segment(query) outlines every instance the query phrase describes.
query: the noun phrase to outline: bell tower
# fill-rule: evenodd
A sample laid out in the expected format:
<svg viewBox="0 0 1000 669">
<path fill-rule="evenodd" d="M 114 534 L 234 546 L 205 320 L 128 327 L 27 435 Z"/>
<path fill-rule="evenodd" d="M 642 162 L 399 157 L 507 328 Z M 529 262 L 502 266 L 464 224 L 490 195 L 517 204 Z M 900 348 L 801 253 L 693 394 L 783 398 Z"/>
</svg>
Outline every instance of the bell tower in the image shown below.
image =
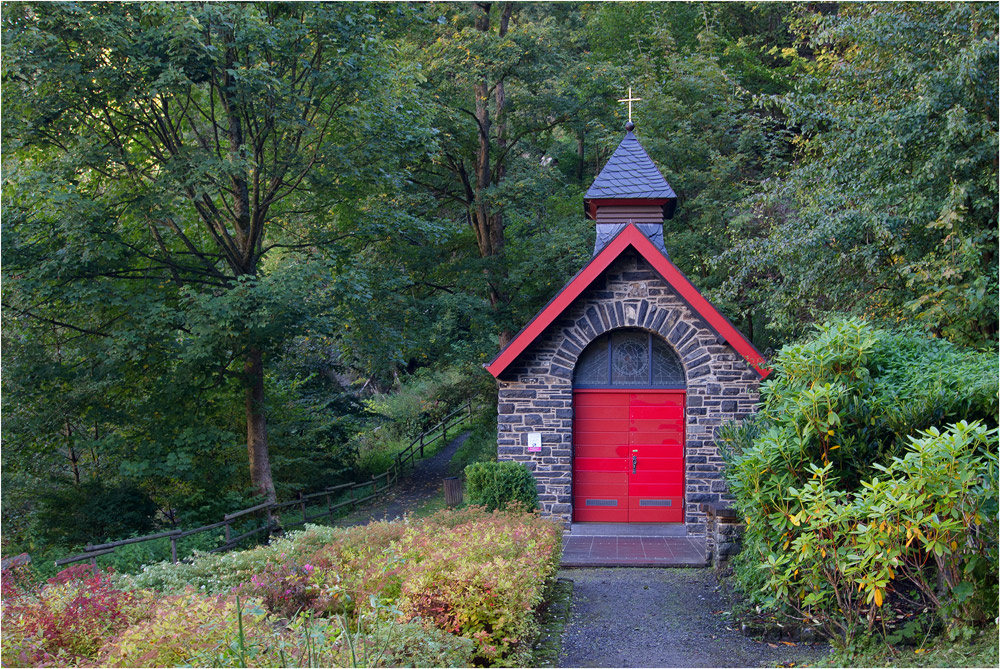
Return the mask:
<svg viewBox="0 0 1000 669">
<path fill-rule="evenodd" d="M 584 196 L 585 216 L 596 222 L 597 233 L 594 251 L 594 256 L 629 223 L 634 223 L 653 243 L 658 249 L 667 254 L 663 237 L 663 221 L 672 218 L 677 202 L 677 196 L 639 142 L 634 133 L 635 124 L 630 120 L 626 125 L 626 135 Z"/>
</svg>

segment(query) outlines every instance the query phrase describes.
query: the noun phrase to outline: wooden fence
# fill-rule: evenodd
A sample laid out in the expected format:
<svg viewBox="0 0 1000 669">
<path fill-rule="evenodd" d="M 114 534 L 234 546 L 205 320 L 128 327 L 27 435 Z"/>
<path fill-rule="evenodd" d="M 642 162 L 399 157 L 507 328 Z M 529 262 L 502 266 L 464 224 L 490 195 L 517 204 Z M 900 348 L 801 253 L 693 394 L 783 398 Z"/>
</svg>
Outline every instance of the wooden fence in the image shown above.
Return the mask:
<svg viewBox="0 0 1000 669">
<path fill-rule="evenodd" d="M 57 567 L 88 560 L 96 567 L 98 556 L 112 554 L 116 548 L 126 545 L 169 538 L 171 562 L 178 563 L 178 540 L 223 527 L 225 541 L 208 552 L 223 552 L 233 549 L 244 540 L 261 535 L 264 543 L 272 536 L 291 528 L 324 519 L 332 523 L 337 512 L 346 507 L 354 508 L 383 494 L 398 481 L 399 475 L 416 460 L 424 457 L 425 449 L 438 441 L 447 442 L 448 432 L 465 420 L 472 417 L 473 408 L 471 399 L 446 416 L 435 426 L 423 432 L 396 455 L 393 464 L 384 472 L 365 481 L 345 483 L 308 494 L 298 493 L 297 498 L 284 502 L 265 503 L 224 515 L 222 521 L 187 530 L 177 529 L 118 541 L 86 546 L 84 552 L 54 561 Z M 245 527 L 247 519 L 260 518 L 262 523 L 233 536 L 233 527 L 238 522 Z M 301 514 L 301 519 L 282 524 L 282 510 L 295 509 Z M 309 507 L 321 504 L 320 509 L 310 512 Z"/>
</svg>

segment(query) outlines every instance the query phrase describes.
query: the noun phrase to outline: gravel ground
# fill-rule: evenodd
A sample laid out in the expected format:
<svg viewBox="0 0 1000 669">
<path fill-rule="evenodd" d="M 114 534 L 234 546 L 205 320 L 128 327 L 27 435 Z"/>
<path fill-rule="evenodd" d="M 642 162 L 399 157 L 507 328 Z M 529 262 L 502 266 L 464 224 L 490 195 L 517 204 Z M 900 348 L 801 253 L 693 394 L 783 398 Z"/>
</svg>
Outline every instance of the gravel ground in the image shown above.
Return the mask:
<svg viewBox="0 0 1000 669">
<path fill-rule="evenodd" d="M 563 635 L 559 667 L 718 667 L 803 666 L 826 652 L 826 645 L 788 645 L 759 642 L 744 636 L 723 613 L 728 607 L 714 573 L 709 569 L 626 568 L 564 569 L 559 575 L 574 581 L 570 618 Z"/>
</svg>

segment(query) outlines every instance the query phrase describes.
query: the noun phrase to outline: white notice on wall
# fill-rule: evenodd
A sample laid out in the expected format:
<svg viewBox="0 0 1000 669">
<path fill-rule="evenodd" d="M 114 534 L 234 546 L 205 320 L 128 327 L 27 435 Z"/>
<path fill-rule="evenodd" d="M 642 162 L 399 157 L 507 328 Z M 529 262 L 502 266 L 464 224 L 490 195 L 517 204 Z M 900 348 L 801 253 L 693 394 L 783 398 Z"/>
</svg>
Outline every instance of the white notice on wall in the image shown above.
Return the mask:
<svg viewBox="0 0 1000 669">
<path fill-rule="evenodd" d="M 528 433 L 528 443 L 527 452 L 541 452 L 541 433 Z"/>
</svg>

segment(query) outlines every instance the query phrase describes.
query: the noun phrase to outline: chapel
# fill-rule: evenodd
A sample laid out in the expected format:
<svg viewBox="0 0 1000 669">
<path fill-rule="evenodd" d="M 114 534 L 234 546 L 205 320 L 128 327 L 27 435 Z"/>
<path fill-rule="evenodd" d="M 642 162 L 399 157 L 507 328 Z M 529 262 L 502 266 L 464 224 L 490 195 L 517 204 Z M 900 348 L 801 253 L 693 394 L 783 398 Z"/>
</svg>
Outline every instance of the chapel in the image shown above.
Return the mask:
<svg viewBox="0 0 1000 669">
<path fill-rule="evenodd" d="M 585 215 L 597 226 L 593 257 L 485 367 L 498 381 L 498 459 L 523 462 L 535 475 L 542 513 L 565 523 L 675 523 L 690 535 L 705 534 L 707 504 L 729 504 L 716 433 L 721 424 L 747 416 L 756 409 L 760 383 L 769 373 L 765 360 L 748 339 L 706 299 L 670 259 L 662 223 L 673 216 L 678 197 L 639 142 L 630 119 L 623 139 L 584 196 Z"/>
</svg>

